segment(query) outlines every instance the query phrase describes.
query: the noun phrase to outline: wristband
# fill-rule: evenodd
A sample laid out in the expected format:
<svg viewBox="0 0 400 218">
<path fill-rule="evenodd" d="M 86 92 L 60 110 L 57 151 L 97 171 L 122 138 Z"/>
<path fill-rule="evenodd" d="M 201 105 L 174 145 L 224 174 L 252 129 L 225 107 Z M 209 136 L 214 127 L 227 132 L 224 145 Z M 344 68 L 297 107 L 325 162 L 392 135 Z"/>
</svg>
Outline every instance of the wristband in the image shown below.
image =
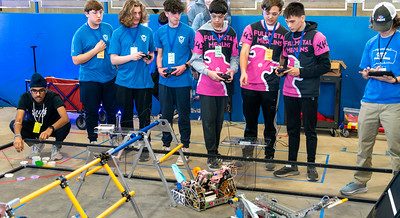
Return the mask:
<svg viewBox="0 0 400 218">
<path fill-rule="evenodd" d="M 15 139 L 15 138 L 20 137 L 22 137 L 21 134 L 14 134 L 14 141 Z"/>
<path fill-rule="evenodd" d="M 393 78 L 395 79 L 395 83 L 394 84 L 400 83 L 399 82 L 396 76 Z"/>
<path fill-rule="evenodd" d="M 185 63 L 185 65 L 186 69 L 190 68 L 190 65 L 187 63 Z"/>
<path fill-rule="evenodd" d="M 55 130 L 54 126 L 52 125 L 47 128 L 53 129 L 52 130 L 53 133 Z"/>
</svg>

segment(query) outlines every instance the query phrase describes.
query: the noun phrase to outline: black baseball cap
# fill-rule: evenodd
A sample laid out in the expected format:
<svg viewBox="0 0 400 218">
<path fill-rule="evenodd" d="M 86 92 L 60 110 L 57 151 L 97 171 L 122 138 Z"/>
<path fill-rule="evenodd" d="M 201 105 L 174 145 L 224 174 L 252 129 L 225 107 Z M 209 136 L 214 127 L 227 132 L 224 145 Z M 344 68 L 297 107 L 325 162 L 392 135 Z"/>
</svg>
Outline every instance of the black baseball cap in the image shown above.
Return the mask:
<svg viewBox="0 0 400 218">
<path fill-rule="evenodd" d="M 391 29 L 392 25 L 393 25 L 393 21 L 396 16 L 396 9 L 393 4 L 392 4 L 388 2 L 384 2 L 377 4 L 374 8 L 372 14 L 372 29 L 373 29 L 380 32 L 385 32 Z"/>
</svg>

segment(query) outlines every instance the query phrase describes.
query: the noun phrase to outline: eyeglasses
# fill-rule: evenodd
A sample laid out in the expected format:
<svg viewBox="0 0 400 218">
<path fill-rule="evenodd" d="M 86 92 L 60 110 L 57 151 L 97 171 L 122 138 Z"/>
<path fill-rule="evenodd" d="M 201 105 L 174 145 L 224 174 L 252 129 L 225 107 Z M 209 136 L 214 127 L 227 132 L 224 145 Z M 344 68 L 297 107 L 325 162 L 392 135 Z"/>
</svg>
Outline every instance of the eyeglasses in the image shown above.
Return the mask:
<svg viewBox="0 0 400 218">
<path fill-rule="evenodd" d="M 104 11 L 102 10 L 97 10 L 99 11 L 93 10 L 92 10 L 88 12 L 90 13 L 88 14 L 95 15 L 99 15 L 97 14 L 102 15 L 103 15 Z"/>
<path fill-rule="evenodd" d="M 271 13 L 269 12 L 265 9 L 263 9 L 264 12 L 266 16 L 268 16 L 273 15 L 271 16 L 276 17 L 280 15 L 280 12 L 273 12 Z"/>
<path fill-rule="evenodd" d="M 37 93 L 42 94 L 46 92 L 46 89 L 32 89 L 29 91 L 33 94 L 39 94 Z"/>
</svg>

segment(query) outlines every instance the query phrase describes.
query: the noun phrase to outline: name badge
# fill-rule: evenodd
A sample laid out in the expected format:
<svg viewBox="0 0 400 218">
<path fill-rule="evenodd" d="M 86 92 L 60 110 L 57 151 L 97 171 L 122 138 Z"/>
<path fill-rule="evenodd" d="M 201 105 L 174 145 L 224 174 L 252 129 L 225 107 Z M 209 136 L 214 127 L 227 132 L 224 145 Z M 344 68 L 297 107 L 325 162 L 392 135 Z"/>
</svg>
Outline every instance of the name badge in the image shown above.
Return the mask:
<svg viewBox="0 0 400 218">
<path fill-rule="evenodd" d="M 169 54 L 168 52 L 168 64 L 175 64 L 175 53 L 170 52 Z"/>
<path fill-rule="evenodd" d="M 97 58 L 100 59 L 104 59 L 104 54 L 105 54 L 104 50 L 102 51 L 97 54 Z"/>
<path fill-rule="evenodd" d="M 272 60 L 273 56 L 273 50 L 268 48 L 265 52 L 265 60 L 270 61 Z"/>
<path fill-rule="evenodd" d="M 223 56 L 222 53 L 222 46 L 215 46 L 215 56 L 218 57 L 222 57 Z"/>
<path fill-rule="evenodd" d="M 42 123 L 36 122 L 35 121 L 33 129 L 33 133 L 39 133 L 42 125 Z"/>
<path fill-rule="evenodd" d="M 295 60 L 294 64 L 294 68 L 299 68 L 300 69 L 301 68 L 300 63 L 300 61 L 296 60 Z"/>
<path fill-rule="evenodd" d="M 132 47 L 131 46 L 130 51 L 131 56 L 133 54 L 138 53 L 138 48 L 136 47 Z"/>
</svg>

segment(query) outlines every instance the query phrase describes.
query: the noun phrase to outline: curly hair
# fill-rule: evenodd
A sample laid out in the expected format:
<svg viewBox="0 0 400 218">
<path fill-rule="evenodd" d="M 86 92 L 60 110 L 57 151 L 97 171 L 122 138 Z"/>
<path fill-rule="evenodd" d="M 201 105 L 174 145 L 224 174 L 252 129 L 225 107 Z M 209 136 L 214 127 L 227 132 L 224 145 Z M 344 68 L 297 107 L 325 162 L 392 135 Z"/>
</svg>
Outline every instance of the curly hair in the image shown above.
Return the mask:
<svg viewBox="0 0 400 218">
<path fill-rule="evenodd" d="M 126 0 L 121 11 L 119 13 L 119 19 L 120 23 L 126 27 L 130 27 L 134 25 L 133 24 L 134 18 L 132 13 L 134 8 L 136 7 L 140 7 L 141 11 L 141 18 L 139 23 L 146 23 L 148 19 L 148 13 L 147 13 L 145 5 L 138 0 Z"/>
<path fill-rule="evenodd" d="M 179 0 L 167 0 L 163 3 L 164 9 L 166 12 L 170 12 L 174 14 L 178 13 L 182 13 L 184 10 L 185 9 L 183 3 Z"/>
<path fill-rule="evenodd" d="M 393 26 L 392 27 L 396 29 L 398 29 L 400 26 L 400 19 L 399 15 L 396 14 L 395 18 L 393 20 Z"/>
</svg>

